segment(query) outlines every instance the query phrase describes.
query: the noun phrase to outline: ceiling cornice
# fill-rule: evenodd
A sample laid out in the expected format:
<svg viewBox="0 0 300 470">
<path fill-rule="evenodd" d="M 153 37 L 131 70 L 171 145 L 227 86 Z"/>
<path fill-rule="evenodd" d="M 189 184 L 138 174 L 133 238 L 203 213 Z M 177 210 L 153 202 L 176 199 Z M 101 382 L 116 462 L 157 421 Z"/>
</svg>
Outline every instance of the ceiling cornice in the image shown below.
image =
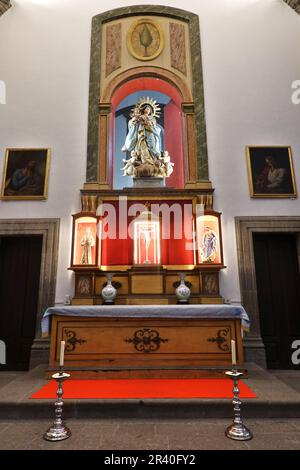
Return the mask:
<svg viewBox="0 0 300 470">
<path fill-rule="evenodd" d="M 300 0 L 284 0 L 284 2 L 292 8 L 299 14 L 300 14 Z"/>
<path fill-rule="evenodd" d="M 293 9 L 299 14 L 300 14 L 300 0 L 282 0 Z M 6 12 L 12 5 L 10 0 L 0 0 L 0 16 Z"/>
<path fill-rule="evenodd" d="M 3 14 L 12 6 L 10 0 L 0 0 L 0 17 Z"/>
</svg>

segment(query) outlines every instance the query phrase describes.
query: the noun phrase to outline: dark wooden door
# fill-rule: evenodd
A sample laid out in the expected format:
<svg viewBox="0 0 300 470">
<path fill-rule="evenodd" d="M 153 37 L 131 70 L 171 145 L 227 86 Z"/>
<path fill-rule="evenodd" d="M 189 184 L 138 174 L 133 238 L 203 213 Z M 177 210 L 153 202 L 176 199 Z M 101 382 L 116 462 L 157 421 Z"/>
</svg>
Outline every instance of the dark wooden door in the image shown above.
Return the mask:
<svg viewBox="0 0 300 470">
<path fill-rule="evenodd" d="M 6 343 L 6 365 L 0 365 L 0 370 L 28 370 L 29 366 L 31 348 L 35 334 L 40 272 L 42 245 L 42 236 L 9 236 L 5 237 L 0 237 L 0 339 Z"/>
<path fill-rule="evenodd" d="M 291 344 L 296 339 L 300 339 L 300 287 L 299 268 L 297 252 L 296 236 L 292 234 L 255 234 L 253 238 L 260 318 L 261 333 L 266 348 L 267 364 L 268 368 L 299 368 L 299 366 L 293 366 L 291 359 L 292 353 Z"/>
</svg>

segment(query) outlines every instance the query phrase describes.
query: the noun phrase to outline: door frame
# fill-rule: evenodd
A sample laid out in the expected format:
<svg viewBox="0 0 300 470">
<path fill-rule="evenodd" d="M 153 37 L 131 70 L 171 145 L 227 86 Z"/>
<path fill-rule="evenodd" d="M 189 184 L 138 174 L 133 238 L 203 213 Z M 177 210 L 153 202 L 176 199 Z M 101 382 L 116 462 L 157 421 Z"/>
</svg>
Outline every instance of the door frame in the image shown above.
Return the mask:
<svg viewBox="0 0 300 470">
<path fill-rule="evenodd" d="M 300 268 L 300 217 L 294 216 L 279 216 L 275 217 L 271 216 L 239 216 L 235 218 L 238 263 L 241 295 L 241 301 L 250 318 L 251 324 L 251 331 L 245 336 L 244 343 L 246 360 L 254 362 L 266 368 L 266 357 L 265 348 L 262 340 L 260 326 L 260 318 L 258 302 L 253 241 L 253 233 L 285 233 L 296 234 L 298 259 L 298 263 Z"/>
<path fill-rule="evenodd" d="M 39 235 L 43 236 L 40 276 L 39 292 L 35 333 L 35 337 L 32 348 L 31 358 L 31 362 L 38 363 L 45 359 L 49 349 L 49 340 L 41 338 L 41 322 L 44 311 L 49 307 L 54 305 L 55 301 L 56 282 L 58 258 L 59 241 L 60 219 L 54 218 L 40 218 L 36 219 L 0 219 L 0 237 L 10 236 Z"/>
</svg>

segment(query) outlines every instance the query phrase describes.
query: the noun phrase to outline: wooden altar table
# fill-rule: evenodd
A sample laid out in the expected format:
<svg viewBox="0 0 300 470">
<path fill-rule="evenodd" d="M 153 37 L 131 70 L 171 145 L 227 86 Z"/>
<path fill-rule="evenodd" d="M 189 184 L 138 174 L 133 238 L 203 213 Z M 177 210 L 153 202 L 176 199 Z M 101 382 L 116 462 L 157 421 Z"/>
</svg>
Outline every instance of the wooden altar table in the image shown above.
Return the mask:
<svg viewBox="0 0 300 470">
<path fill-rule="evenodd" d="M 189 371 L 203 369 L 228 367 L 231 363 L 231 339 L 235 339 L 237 346 L 237 359 L 239 367 L 243 365 L 243 351 L 241 329 L 249 327 L 249 319 L 245 311 L 241 306 L 225 305 L 186 305 L 114 306 L 60 306 L 49 308 L 45 313 L 42 323 L 43 336 L 49 335 L 50 319 L 52 317 L 50 360 L 49 367 L 51 371 L 58 367 L 61 340 L 66 340 L 65 367 L 73 376 L 84 377 L 109 377 L 108 372 L 123 372 L 122 376 L 147 376 L 147 372 L 152 371 L 160 372 L 161 377 L 165 371 L 182 371 L 183 376 L 187 376 Z"/>
</svg>

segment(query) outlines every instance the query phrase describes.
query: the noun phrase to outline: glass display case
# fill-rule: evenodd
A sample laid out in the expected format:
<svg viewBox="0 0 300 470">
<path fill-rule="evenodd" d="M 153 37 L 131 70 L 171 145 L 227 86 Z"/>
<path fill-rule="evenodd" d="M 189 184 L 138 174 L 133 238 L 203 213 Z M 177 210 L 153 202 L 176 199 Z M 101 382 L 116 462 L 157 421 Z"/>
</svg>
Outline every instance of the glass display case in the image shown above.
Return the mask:
<svg viewBox="0 0 300 470">
<path fill-rule="evenodd" d="M 221 232 L 221 213 L 213 211 L 206 211 L 205 213 L 197 217 L 196 224 L 197 253 L 198 260 L 198 264 L 202 264 L 223 265 L 222 235 Z"/>
<path fill-rule="evenodd" d="M 161 238 L 160 234 L 161 230 L 159 217 L 155 216 L 148 208 L 140 214 L 133 222 L 134 252 L 134 265 L 160 265 L 161 261 Z"/>
<path fill-rule="evenodd" d="M 80 213 L 73 216 L 73 233 L 72 266 L 79 266 L 83 267 L 90 266 L 98 266 L 101 262 L 100 256 L 101 254 L 100 243 L 101 237 L 99 237 L 97 232 L 100 228 L 101 222 L 98 222 L 97 218 L 93 215 Z"/>
</svg>

